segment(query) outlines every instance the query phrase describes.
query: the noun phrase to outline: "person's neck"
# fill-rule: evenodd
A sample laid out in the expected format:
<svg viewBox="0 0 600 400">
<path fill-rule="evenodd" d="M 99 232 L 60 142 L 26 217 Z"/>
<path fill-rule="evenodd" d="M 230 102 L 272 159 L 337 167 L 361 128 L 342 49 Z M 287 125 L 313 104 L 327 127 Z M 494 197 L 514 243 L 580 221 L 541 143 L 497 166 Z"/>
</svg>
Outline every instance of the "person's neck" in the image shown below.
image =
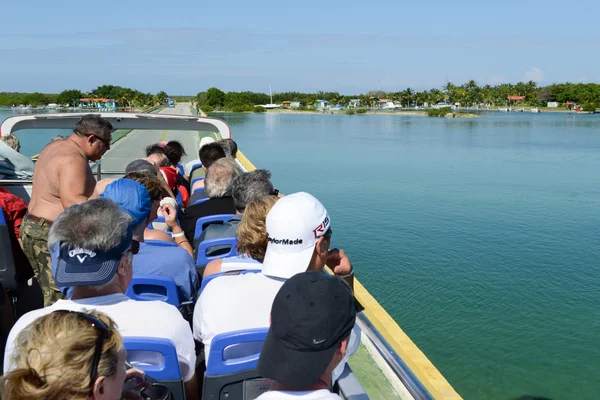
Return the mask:
<svg viewBox="0 0 600 400">
<path fill-rule="evenodd" d="M 141 234 L 138 233 L 134 234 L 133 233 L 132 239 L 137 241 L 141 243 L 144 242 L 144 236 L 143 232 L 144 232 L 143 230 Z"/>
<path fill-rule="evenodd" d="M 323 375 L 319 380 L 310 386 L 306 388 L 301 389 L 293 388 L 288 387 L 280 383 L 273 381 L 270 388 L 271 391 L 313 391 L 320 390 L 324 389 L 330 391 L 331 389 L 331 375 L 328 379 Z"/>
<path fill-rule="evenodd" d="M 74 144 L 83 155 L 87 158 L 87 156 L 84 151 L 82 146 L 85 142 L 85 139 L 73 133 L 68 139 L 67 142 L 70 142 Z"/>
<path fill-rule="evenodd" d="M 91 289 L 84 287 L 74 287 L 73 290 L 72 300 L 76 300 L 97 297 L 105 296 L 113 294 L 123 294 L 126 292 L 120 288 L 116 282 L 101 289 L 102 290 Z"/>
</svg>

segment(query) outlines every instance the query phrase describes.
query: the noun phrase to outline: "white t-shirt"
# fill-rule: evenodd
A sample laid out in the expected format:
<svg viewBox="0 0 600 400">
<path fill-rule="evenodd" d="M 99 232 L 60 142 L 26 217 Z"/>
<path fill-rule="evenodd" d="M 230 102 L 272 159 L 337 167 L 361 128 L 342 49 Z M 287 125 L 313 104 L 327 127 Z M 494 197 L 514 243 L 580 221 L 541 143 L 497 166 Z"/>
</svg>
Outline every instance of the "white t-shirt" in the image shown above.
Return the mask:
<svg viewBox="0 0 600 400">
<path fill-rule="evenodd" d="M 193 333 L 195 339 L 204 343 L 206 360 L 208 360 L 212 340 L 217 334 L 252 328 L 268 328 L 270 324 L 270 314 L 273 301 L 277 293 L 285 281 L 284 279 L 271 278 L 261 273 L 250 273 L 245 275 L 223 276 L 214 279 L 205 287 L 196 304 L 193 317 Z"/>
<path fill-rule="evenodd" d="M 258 400 L 284 400 L 288 399 L 295 400 L 299 399 L 312 400 L 341 400 L 340 396 L 329 391 L 325 389 L 309 391 L 269 391 L 264 393 L 255 399 Z"/>
<path fill-rule="evenodd" d="M 188 324 L 174 306 L 158 301 L 135 301 L 121 293 L 76 300 L 60 300 L 51 306 L 29 312 L 20 318 L 12 328 L 8 337 L 4 357 L 4 363 L 5 373 L 15 368 L 12 355 L 14 342 L 20 332 L 36 319 L 57 310 L 69 310 L 78 311 L 92 309 L 106 314 L 117 324 L 119 331 L 123 337 L 152 337 L 169 339 L 174 343 L 178 356 L 180 371 L 185 382 L 189 380 L 194 376 L 196 358 L 194 340 Z"/>
</svg>

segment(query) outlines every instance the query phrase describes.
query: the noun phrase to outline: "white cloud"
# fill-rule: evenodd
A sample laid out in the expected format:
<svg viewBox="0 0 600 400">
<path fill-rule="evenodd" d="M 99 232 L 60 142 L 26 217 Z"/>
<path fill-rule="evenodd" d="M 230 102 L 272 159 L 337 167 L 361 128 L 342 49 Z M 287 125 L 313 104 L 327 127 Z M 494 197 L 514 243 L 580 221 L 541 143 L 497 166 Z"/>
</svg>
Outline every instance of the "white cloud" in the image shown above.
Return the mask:
<svg viewBox="0 0 600 400">
<path fill-rule="evenodd" d="M 544 74 L 542 70 L 538 67 L 534 67 L 524 72 L 526 73 L 525 74 L 525 81 L 530 81 L 539 82 L 544 81 Z"/>
</svg>

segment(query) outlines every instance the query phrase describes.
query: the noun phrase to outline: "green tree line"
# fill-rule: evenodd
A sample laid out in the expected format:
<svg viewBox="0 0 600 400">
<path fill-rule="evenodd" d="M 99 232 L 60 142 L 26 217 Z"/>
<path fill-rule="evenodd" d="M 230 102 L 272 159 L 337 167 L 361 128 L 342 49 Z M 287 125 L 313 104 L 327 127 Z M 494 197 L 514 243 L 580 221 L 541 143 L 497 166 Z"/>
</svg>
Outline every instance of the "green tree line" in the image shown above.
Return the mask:
<svg viewBox="0 0 600 400">
<path fill-rule="evenodd" d="M 85 92 L 75 89 L 65 90 L 58 94 L 29 93 L 14 93 L 0 92 L 0 106 L 26 105 L 37 106 L 55 103 L 62 105 L 77 106 L 81 98 L 108 98 L 116 100 L 120 107 L 135 107 L 152 106 L 164 104 L 168 96 L 166 92 L 162 91 L 155 94 L 142 92 L 134 89 L 111 85 L 102 85 L 91 91 Z"/>
<path fill-rule="evenodd" d="M 600 85 L 592 83 L 562 83 L 539 87 L 532 81 L 513 84 L 487 85 L 480 86 L 473 79 L 460 85 L 449 82 L 441 88 L 433 88 L 429 90 L 417 91 L 410 88 L 394 92 L 389 92 L 378 90 L 355 95 L 342 95 L 338 92 L 325 92 L 321 91 L 316 93 L 282 92 L 273 94 L 273 103 L 280 103 L 286 101 L 298 101 L 301 105 L 310 106 L 318 100 L 326 100 L 333 104 L 339 103 L 346 104 L 352 99 L 360 99 L 363 106 L 372 106 L 380 99 L 386 99 L 400 103 L 406 106 L 412 105 L 435 104 L 445 101 L 452 104 L 459 103 L 464 106 L 468 105 L 485 104 L 496 106 L 507 104 L 507 96 L 525 96 L 521 104 L 532 106 L 544 106 L 549 102 L 555 101 L 562 105 L 567 102 L 600 104 Z M 226 92 L 214 87 L 199 93 L 196 97 L 196 101 L 201 108 L 209 110 L 216 108 L 234 111 L 251 111 L 254 105 L 266 104 L 270 102 L 269 94 L 252 92 Z"/>
</svg>

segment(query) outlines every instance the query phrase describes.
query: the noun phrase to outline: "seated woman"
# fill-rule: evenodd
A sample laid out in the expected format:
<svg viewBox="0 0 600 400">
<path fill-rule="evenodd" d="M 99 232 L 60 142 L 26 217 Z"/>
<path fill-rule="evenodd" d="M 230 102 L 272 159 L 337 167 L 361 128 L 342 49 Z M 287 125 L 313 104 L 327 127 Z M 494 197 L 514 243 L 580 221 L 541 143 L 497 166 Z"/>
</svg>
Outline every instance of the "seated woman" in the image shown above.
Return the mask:
<svg viewBox="0 0 600 400">
<path fill-rule="evenodd" d="M 237 246 L 238 256 L 212 260 L 207 264 L 202 277 L 221 272 L 248 269 L 261 269 L 261 264 L 263 260 L 267 246 L 266 219 L 267 215 L 279 198 L 275 196 L 264 196 L 256 199 L 247 206 L 237 230 L 238 245 Z"/>
<path fill-rule="evenodd" d="M 16 368 L 0 379 L 0 391 L 2 398 L 14 400 L 36 399 L 55 400 L 80 400 L 88 399 L 117 400 L 125 396 L 134 395 L 129 391 L 142 389 L 151 385 L 145 381 L 143 372 L 134 368 L 126 371 L 126 354 L 121 336 L 112 320 L 104 314 L 97 312 L 84 313 L 63 310 L 53 312 L 37 319 L 26 329 L 19 334 L 13 355 Z"/>
</svg>

